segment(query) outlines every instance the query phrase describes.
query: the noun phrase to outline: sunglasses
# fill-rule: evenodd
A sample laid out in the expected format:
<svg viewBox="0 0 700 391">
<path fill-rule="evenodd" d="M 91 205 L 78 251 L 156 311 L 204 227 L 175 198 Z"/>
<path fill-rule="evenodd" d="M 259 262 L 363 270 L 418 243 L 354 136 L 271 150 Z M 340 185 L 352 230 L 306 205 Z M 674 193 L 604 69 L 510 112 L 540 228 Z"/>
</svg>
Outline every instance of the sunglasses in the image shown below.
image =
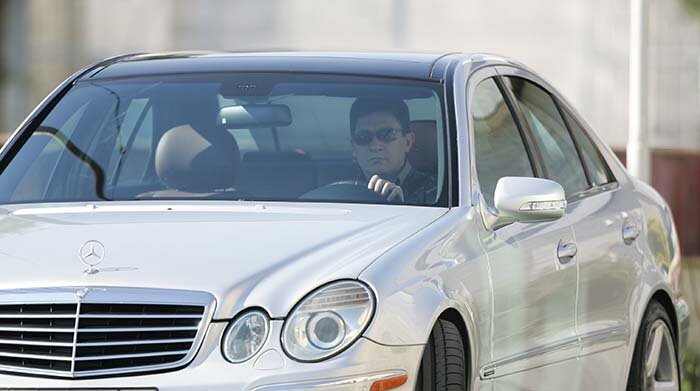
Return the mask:
<svg viewBox="0 0 700 391">
<path fill-rule="evenodd" d="M 399 136 L 399 133 L 404 133 L 401 129 L 387 128 L 381 128 L 375 132 L 365 129 L 360 129 L 353 133 L 352 138 L 353 142 L 357 145 L 364 146 L 370 144 L 375 137 L 381 142 L 385 143 L 389 143 L 396 140 Z"/>
</svg>

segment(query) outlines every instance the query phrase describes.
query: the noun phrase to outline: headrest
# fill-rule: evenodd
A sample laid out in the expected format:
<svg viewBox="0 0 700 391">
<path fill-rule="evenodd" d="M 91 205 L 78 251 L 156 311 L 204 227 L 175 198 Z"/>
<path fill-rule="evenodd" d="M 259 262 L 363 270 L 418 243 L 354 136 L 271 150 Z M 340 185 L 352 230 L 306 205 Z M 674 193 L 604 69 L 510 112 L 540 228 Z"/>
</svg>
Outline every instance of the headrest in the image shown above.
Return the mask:
<svg viewBox="0 0 700 391">
<path fill-rule="evenodd" d="M 437 130 L 436 121 L 432 120 L 416 120 L 410 122 L 409 128 L 415 133 L 415 142 L 408 154 L 408 158 L 414 168 L 427 173 L 437 173 Z"/>
<path fill-rule="evenodd" d="M 224 129 L 217 129 L 204 136 L 188 125 L 182 125 L 171 129 L 164 133 L 157 146 L 155 154 L 155 167 L 158 175 L 168 188 L 188 192 L 211 192 L 217 189 L 225 189 L 233 186 L 240 160 L 240 152 L 234 137 Z"/>
</svg>

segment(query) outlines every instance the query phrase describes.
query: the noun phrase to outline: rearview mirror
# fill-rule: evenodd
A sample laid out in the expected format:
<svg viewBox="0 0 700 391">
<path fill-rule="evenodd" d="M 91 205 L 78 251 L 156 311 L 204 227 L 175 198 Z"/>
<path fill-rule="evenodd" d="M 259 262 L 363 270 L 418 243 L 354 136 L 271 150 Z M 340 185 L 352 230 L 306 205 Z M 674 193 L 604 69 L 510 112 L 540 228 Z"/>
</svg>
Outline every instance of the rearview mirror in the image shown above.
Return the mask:
<svg viewBox="0 0 700 391">
<path fill-rule="evenodd" d="M 484 211 L 485 221 L 488 229 L 495 229 L 516 222 L 530 223 L 557 220 L 563 216 L 567 204 L 564 190 L 561 185 L 554 181 L 546 179 L 530 177 L 502 177 L 497 183 L 494 195 L 495 210 L 491 209 Z"/>
<path fill-rule="evenodd" d="M 288 106 L 279 104 L 252 104 L 248 105 L 237 105 L 224 107 L 220 109 L 217 120 L 218 124 L 229 129 L 272 127 L 278 127 L 289 126 L 292 122 L 291 112 Z"/>
</svg>

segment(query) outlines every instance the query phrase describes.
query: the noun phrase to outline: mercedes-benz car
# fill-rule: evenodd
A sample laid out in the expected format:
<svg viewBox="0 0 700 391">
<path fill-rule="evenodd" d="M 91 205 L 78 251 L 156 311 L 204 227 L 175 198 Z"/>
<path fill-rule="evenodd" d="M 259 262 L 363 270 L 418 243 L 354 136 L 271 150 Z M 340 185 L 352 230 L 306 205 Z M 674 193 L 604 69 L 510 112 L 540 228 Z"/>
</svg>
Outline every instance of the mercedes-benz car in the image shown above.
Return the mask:
<svg viewBox="0 0 700 391">
<path fill-rule="evenodd" d="M 669 206 L 653 188 L 631 176 L 611 151 L 560 93 L 521 63 L 488 54 L 310 53 L 206 53 L 126 54 L 82 69 L 55 89 L 26 119 L 0 152 L 0 390 L 223 390 L 679 390 L 679 359 L 688 326 L 688 308 L 679 294 L 680 252 Z"/>
</svg>

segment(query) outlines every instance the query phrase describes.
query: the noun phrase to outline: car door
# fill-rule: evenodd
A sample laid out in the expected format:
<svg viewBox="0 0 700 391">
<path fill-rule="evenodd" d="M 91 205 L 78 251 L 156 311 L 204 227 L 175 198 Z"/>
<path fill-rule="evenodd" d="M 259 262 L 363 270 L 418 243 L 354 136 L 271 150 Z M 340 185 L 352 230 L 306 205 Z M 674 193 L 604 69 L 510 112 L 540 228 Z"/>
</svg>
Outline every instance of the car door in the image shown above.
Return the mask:
<svg viewBox="0 0 700 391">
<path fill-rule="evenodd" d="M 577 270 L 575 259 L 565 256 L 559 259 L 558 246 L 573 242 L 573 233 L 566 217 L 555 221 L 536 223 L 514 223 L 497 229 L 484 236 L 483 245 L 491 271 L 493 297 L 491 346 L 493 361 L 479 368 L 482 379 L 494 379 L 495 389 L 539 389 L 556 387 L 561 382 L 561 371 L 553 363 L 574 359 L 579 351 L 575 327 L 575 313 Z M 504 86 L 496 76 L 471 82 L 468 94 L 473 156 L 475 184 L 485 205 L 493 208 L 493 193 L 498 179 L 504 176 L 541 176 L 541 165 L 527 133 L 520 125 L 511 105 L 504 95 Z"/>
<path fill-rule="evenodd" d="M 576 306 L 576 330 L 581 343 L 580 358 L 599 353 L 594 359 L 579 360 L 580 364 L 569 376 L 579 389 L 590 389 L 595 384 L 592 379 L 605 379 L 605 384 L 619 384 L 625 371 L 626 345 L 629 333 L 630 295 L 637 285 L 639 273 L 633 242 L 639 232 L 639 206 L 633 198 L 624 196 L 598 150 L 570 112 L 564 109 L 553 94 L 523 73 L 504 77 L 504 82 L 512 93 L 532 135 L 534 142 L 542 157 L 547 178 L 560 182 L 566 191 L 568 204 L 565 215 L 573 227 L 576 250 L 575 257 L 578 268 L 578 288 Z M 623 231 L 629 236 L 627 242 L 623 238 Z"/>
<path fill-rule="evenodd" d="M 627 346 L 633 327 L 632 308 L 640 279 L 642 253 L 636 241 L 641 231 L 642 218 L 641 206 L 630 190 L 621 188 L 615 179 L 597 147 L 578 119 L 567 110 L 561 109 L 575 141 L 591 182 L 590 189 L 580 194 L 577 201 L 571 203 L 567 211 L 573 227 L 578 247 L 579 281 L 579 291 L 577 305 L 577 326 L 582 345 L 582 379 L 590 379 L 589 375 L 595 373 L 596 377 L 610 380 L 608 384 L 617 384 L 622 389 L 626 383 L 627 351 L 632 346 Z M 658 221 L 660 229 L 664 224 Z"/>
</svg>

